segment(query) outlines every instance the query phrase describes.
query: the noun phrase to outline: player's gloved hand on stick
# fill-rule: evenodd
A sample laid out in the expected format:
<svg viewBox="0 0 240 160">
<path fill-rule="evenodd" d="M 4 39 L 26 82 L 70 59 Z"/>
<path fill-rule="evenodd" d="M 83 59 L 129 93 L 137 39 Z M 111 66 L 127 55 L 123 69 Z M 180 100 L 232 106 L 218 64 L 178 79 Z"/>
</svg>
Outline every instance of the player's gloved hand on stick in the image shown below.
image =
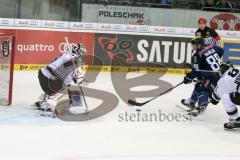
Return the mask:
<svg viewBox="0 0 240 160">
<path fill-rule="evenodd" d="M 211 94 L 209 94 L 209 96 L 210 100 L 213 105 L 217 105 L 219 103 L 220 99 L 214 92 Z"/>
<path fill-rule="evenodd" d="M 184 78 L 183 82 L 184 84 L 188 84 L 192 83 L 192 79 L 188 78 L 187 74 Z"/>
<path fill-rule="evenodd" d="M 73 80 L 75 84 L 80 85 L 86 85 L 86 81 L 84 77 L 84 73 L 79 69 L 75 69 L 73 75 Z"/>
</svg>

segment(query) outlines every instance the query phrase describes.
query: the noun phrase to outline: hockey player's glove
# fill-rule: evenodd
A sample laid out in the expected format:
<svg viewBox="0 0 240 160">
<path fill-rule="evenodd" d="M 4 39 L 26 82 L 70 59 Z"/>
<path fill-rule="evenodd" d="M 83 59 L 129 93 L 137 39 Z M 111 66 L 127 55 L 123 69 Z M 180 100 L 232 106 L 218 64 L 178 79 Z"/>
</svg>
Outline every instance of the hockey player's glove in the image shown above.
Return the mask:
<svg viewBox="0 0 240 160">
<path fill-rule="evenodd" d="M 188 78 L 187 74 L 184 78 L 183 82 L 184 84 L 188 84 L 192 83 L 192 79 Z"/>
<path fill-rule="evenodd" d="M 214 92 L 211 94 L 209 94 L 209 99 L 210 97 L 211 102 L 213 105 L 217 105 L 219 103 L 220 99 Z"/>
<path fill-rule="evenodd" d="M 87 83 L 86 82 L 84 77 L 84 73 L 79 70 L 81 69 L 75 69 L 73 75 L 73 80 L 75 84 L 80 85 Z"/>
</svg>

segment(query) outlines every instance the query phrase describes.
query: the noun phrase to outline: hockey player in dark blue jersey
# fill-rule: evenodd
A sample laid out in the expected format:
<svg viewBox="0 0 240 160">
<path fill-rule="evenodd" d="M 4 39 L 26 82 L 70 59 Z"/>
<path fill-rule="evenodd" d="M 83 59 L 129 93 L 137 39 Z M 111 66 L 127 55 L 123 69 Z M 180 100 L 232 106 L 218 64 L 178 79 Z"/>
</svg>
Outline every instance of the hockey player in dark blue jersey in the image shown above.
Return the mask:
<svg viewBox="0 0 240 160">
<path fill-rule="evenodd" d="M 205 111 L 208 104 L 208 98 L 209 94 L 212 90 L 213 87 L 216 86 L 217 82 L 220 78 L 219 72 L 221 63 L 221 57 L 223 56 L 224 52 L 223 48 L 217 46 L 209 45 L 205 45 L 204 43 L 204 39 L 200 37 L 199 37 L 192 40 L 193 51 L 194 50 L 196 51 L 192 58 L 193 68 L 191 72 L 187 74 L 184 78 L 184 83 L 187 84 L 191 83 L 193 79 L 197 78 L 198 80 L 196 84 L 193 92 L 190 99 L 182 99 L 181 103 L 191 109 L 195 108 L 197 113 L 199 114 L 203 111 Z M 197 107 L 195 107 L 196 105 L 197 103 Z"/>
</svg>

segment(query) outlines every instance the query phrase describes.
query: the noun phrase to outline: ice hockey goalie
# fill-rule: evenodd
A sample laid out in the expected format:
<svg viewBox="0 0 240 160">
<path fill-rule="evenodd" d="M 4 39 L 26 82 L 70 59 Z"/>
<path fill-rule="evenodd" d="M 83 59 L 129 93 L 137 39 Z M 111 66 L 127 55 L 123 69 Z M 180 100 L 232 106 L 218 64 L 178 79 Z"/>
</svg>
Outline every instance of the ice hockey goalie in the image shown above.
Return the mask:
<svg viewBox="0 0 240 160">
<path fill-rule="evenodd" d="M 63 96 L 63 92 L 66 88 L 67 87 L 73 83 L 80 85 L 84 80 L 84 76 L 79 67 L 83 65 L 87 52 L 86 48 L 85 48 L 83 43 L 78 43 L 71 48 L 73 49 L 69 52 L 63 53 L 45 68 L 41 68 L 38 72 L 38 77 L 40 86 L 44 93 L 39 98 L 37 102 L 35 102 L 33 106 L 37 108 L 37 110 L 41 111 L 42 112 L 56 112 L 56 106 L 58 102 L 59 99 Z"/>
</svg>

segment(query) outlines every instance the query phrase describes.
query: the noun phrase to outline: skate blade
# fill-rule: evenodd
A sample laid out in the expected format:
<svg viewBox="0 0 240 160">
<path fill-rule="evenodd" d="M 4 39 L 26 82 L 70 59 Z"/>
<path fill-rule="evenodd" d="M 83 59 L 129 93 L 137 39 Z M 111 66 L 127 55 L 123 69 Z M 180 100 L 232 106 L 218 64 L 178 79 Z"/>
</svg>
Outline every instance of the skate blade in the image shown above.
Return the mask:
<svg viewBox="0 0 240 160">
<path fill-rule="evenodd" d="M 55 118 L 53 112 L 46 112 L 38 110 L 37 111 L 37 115 L 42 117 Z"/>
<path fill-rule="evenodd" d="M 189 112 L 193 111 L 195 108 L 185 107 L 187 106 L 181 105 L 176 105 L 176 107 L 181 109 L 182 110 Z"/>
<path fill-rule="evenodd" d="M 240 131 L 240 126 L 239 128 L 235 128 L 231 129 L 224 128 L 225 131 Z"/>
<path fill-rule="evenodd" d="M 189 110 L 196 108 L 196 106 L 194 105 L 190 105 L 184 104 L 182 101 L 181 104 L 183 106 L 188 110 L 191 109 Z"/>
<path fill-rule="evenodd" d="M 189 112 L 188 115 L 190 115 L 194 117 L 196 117 L 200 114 L 199 113 L 195 112 Z"/>
<path fill-rule="evenodd" d="M 240 131 L 240 122 L 239 124 L 238 122 L 236 127 L 231 129 L 225 128 L 224 129 L 224 130 L 229 131 Z"/>
</svg>

